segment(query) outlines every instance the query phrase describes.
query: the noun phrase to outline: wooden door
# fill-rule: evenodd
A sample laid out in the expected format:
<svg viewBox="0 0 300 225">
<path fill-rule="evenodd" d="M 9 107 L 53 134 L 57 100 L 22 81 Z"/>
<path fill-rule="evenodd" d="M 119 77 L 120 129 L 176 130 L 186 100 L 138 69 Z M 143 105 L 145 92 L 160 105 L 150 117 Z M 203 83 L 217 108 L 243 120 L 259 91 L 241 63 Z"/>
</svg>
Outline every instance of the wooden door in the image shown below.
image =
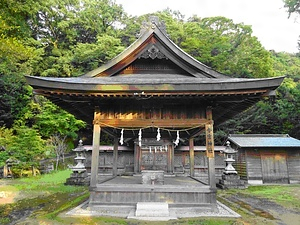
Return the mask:
<svg viewBox="0 0 300 225">
<path fill-rule="evenodd" d="M 263 152 L 265 153 L 261 153 L 262 173 L 263 179 L 263 183 L 289 183 L 288 172 L 286 156 L 286 153 L 282 152 L 273 152 L 267 153 Z"/>
<path fill-rule="evenodd" d="M 143 150 L 142 148 L 141 154 L 142 152 L 141 161 L 141 170 L 162 170 L 166 172 L 167 172 L 167 159 L 168 155 L 166 151 L 156 151 Z"/>
</svg>

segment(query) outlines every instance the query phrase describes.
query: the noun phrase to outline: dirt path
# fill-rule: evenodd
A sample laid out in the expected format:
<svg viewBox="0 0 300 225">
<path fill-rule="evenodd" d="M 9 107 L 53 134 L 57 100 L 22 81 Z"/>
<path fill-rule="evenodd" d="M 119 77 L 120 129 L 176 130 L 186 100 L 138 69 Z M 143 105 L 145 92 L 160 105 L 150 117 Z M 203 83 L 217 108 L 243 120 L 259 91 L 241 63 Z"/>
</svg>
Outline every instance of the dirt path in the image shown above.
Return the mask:
<svg viewBox="0 0 300 225">
<path fill-rule="evenodd" d="M 13 203 L 15 199 L 18 195 L 18 193 L 17 189 L 12 186 L 10 186 L 7 184 L 9 183 L 4 180 L 0 180 L 0 205 L 3 204 Z"/>
<path fill-rule="evenodd" d="M 264 198 L 260 198 L 253 196 L 248 196 L 241 194 L 235 194 L 220 198 L 231 204 L 236 208 L 240 210 L 249 215 L 249 221 L 251 225 L 253 222 L 253 215 L 256 219 L 257 224 L 267 224 L 288 225 L 293 225 L 300 224 L 300 212 L 294 209 L 288 207 L 284 207 L 274 202 Z M 244 218 L 246 221 L 247 223 L 247 218 Z"/>
</svg>

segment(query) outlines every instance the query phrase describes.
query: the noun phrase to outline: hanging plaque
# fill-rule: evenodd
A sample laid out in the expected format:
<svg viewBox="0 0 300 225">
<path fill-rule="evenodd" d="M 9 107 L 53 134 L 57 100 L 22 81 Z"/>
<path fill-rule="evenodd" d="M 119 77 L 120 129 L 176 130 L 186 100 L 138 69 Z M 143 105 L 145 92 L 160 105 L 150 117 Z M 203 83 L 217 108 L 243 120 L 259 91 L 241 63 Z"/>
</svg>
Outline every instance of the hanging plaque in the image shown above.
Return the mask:
<svg viewBox="0 0 300 225">
<path fill-rule="evenodd" d="M 213 127 L 213 123 L 208 123 L 205 125 L 206 137 L 206 154 L 208 158 L 214 158 L 214 144 Z"/>
</svg>

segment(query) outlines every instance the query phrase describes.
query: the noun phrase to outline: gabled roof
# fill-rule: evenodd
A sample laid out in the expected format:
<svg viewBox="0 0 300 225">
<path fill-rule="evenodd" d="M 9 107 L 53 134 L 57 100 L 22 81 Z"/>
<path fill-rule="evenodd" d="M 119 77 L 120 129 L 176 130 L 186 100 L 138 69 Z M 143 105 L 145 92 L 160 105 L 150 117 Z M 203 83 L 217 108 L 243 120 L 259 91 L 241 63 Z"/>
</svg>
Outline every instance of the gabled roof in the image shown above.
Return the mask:
<svg viewBox="0 0 300 225">
<path fill-rule="evenodd" d="M 176 103 L 180 101 L 185 103 L 196 102 L 204 107 L 209 105 L 213 106 L 214 124 L 218 125 L 223 122 L 253 105 L 263 97 L 273 95 L 275 89 L 283 82 L 284 77 L 265 78 L 257 79 L 233 78 L 218 72 L 198 61 L 183 51 L 169 39 L 162 23 L 156 18 L 151 18 L 151 22 L 144 24 L 140 37 L 135 42 L 119 55 L 107 63 L 98 68 L 78 77 L 64 78 L 46 77 L 26 76 L 26 80 L 34 89 L 35 93 L 45 96 L 60 107 L 89 123 L 93 120 L 94 108 L 105 102 L 110 101 L 128 102 L 132 103 L 138 100 L 140 105 L 146 101 L 159 102 Z"/>
<path fill-rule="evenodd" d="M 287 134 L 244 134 L 240 135 L 236 134 L 233 134 L 229 135 L 228 140 L 238 146 L 238 147 L 245 148 L 252 147 L 250 148 L 261 147 L 270 147 L 274 148 L 287 147 L 300 147 L 300 140 L 291 137 Z"/>
<path fill-rule="evenodd" d="M 175 65 L 172 66 L 178 67 L 184 72 L 185 77 L 210 78 L 230 78 L 224 75 L 201 63 L 183 51 L 173 42 L 167 37 L 164 24 L 159 21 L 157 17 L 151 17 L 149 22 L 144 24 L 140 37 L 130 46 L 116 57 L 100 67 L 83 75 L 82 77 L 89 77 L 118 76 L 120 73 L 134 62 L 141 58 L 153 60 L 157 58 L 167 60 Z"/>
</svg>

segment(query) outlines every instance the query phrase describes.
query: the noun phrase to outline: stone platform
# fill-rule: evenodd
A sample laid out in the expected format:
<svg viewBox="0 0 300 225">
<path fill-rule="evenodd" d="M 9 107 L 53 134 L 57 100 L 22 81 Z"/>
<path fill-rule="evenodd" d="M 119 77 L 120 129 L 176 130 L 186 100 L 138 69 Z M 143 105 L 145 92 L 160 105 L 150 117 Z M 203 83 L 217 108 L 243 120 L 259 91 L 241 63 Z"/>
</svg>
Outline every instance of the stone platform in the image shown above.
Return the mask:
<svg viewBox="0 0 300 225">
<path fill-rule="evenodd" d="M 212 190 L 209 186 L 205 185 L 200 182 L 189 177 L 172 177 L 164 176 L 164 185 L 142 184 L 142 180 L 141 176 L 119 176 L 112 179 L 104 181 L 103 183 L 97 184 L 96 188 L 90 190 L 89 208 L 92 208 L 103 205 L 127 205 L 136 206 L 138 202 L 155 202 L 168 203 L 169 208 L 180 207 L 198 207 L 209 210 L 214 211 L 216 210 L 216 189 Z"/>
<path fill-rule="evenodd" d="M 190 177 L 180 177 L 164 175 L 164 184 L 155 185 L 143 184 L 141 175 L 135 176 L 126 176 L 108 177 L 101 176 L 99 183 L 96 188 L 90 190 L 91 194 L 89 200 L 67 213 L 66 216 L 111 216 L 132 219 L 155 221 L 165 221 L 180 218 L 199 217 L 203 216 L 224 217 L 239 217 L 241 216 L 224 205 L 216 201 L 216 189 L 211 190 L 210 187 Z"/>
<path fill-rule="evenodd" d="M 92 217 L 108 216 L 124 218 L 141 220 L 154 221 L 165 221 L 172 220 L 180 218 L 207 217 L 224 217 L 237 218 L 242 216 L 235 212 L 225 205 L 217 201 L 217 210 L 213 212 L 209 210 L 203 210 L 203 208 L 193 207 L 185 207 L 169 208 L 169 217 L 149 217 L 151 216 L 138 217 L 135 215 L 136 211 L 136 206 L 128 206 L 122 205 L 124 206 L 112 205 L 104 205 L 91 208 L 87 205 L 89 205 L 88 200 L 80 205 L 73 209 L 65 213 L 60 215 L 66 217 L 82 217 L 84 216 L 89 217 L 94 216 Z"/>
</svg>

